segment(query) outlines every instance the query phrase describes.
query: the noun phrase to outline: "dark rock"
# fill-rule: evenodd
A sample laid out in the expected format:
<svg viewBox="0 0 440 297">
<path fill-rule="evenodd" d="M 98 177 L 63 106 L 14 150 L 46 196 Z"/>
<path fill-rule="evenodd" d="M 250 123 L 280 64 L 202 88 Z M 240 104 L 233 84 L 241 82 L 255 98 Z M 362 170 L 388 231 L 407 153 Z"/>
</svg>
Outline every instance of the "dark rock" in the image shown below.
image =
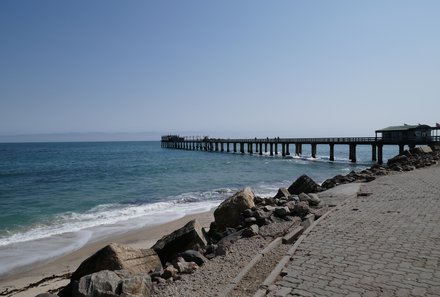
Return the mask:
<svg viewBox="0 0 440 297">
<path fill-rule="evenodd" d="M 265 202 L 265 199 L 257 196 L 254 196 L 254 201 L 255 205 L 259 205 L 263 204 L 264 206 Z"/>
<path fill-rule="evenodd" d="M 302 201 L 295 205 L 295 207 L 291 213 L 292 215 L 301 217 L 301 218 L 309 214 L 310 213 L 310 209 L 307 203 L 308 202 Z"/>
<path fill-rule="evenodd" d="M 243 230 L 242 236 L 245 237 L 252 237 L 259 234 L 259 229 L 258 225 L 255 224 Z"/>
<path fill-rule="evenodd" d="M 253 214 L 253 213 L 252 209 L 247 209 L 245 210 L 244 210 L 242 214 L 244 218 L 247 218 L 252 216 Z"/>
<path fill-rule="evenodd" d="M 320 186 L 309 177 L 306 175 L 301 175 L 288 189 L 289 193 L 293 195 L 297 195 L 303 192 L 306 193 L 314 193 L 318 192 L 322 190 Z"/>
<path fill-rule="evenodd" d="M 204 263 L 208 262 L 208 259 L 202 255 L 199 251 L 189 250 L 179 254 L 178 256 L 183 258 L 186 262 L 195 262 L 198 266 L 202 266 Z"/>
<path fill-rule="evenodd" d="M 35 296 L 36 297 L 59 297 L 59 296 L 54 294 L 48 293 L 42 293 Z"/>
<path fill-rule="evenodd" d="M 286 198 L 290 196 L 290 195 L 289 191 L 285 188 L 279 188 L 278 192 L 277 193 L 274 197 L 275 198 L 282 198 L 286 197 Z"/>
<path fill-rule="evenodd" d="M 221 232 L 218 232 L 217 230 L 217 226 L 215 222 L 211 222 L 210 225 L 209 230 L 207 234 L 208 236 L 207 238 L 205 237 L 209 243 L 216 242 L 222 238 Z"/>
<path fill-rule="evenodd" d="M 332 188 L 336 186 L 336 184 L 333 178 L 325 180 L 322 184 L 322 188 L 328 189 Z"/>
<path fill-rule="evenodd" d="M 214 212 L 215 221 L 217 226 L 218 231 L 222 231 L 229 227 L 237 227 L 240 223 L 240 214 L 245 210 L 251 208 L 255 206 L 254 199 L 254 195 L 249 187 L 248 187 L 243 190 L 236 193 L 236 194 L 222 202 Z"/>
<path fill-rule="evenodd" d="M 370 175 L 369 175 L 365 177 L 365 181 L 368 182 L 374 181 L 376 178 L 374 176 Z"/>
<path fill-rule="evenodd" d="M 163 271 L 161 278 L 166 279 L 164 280 L 168 279 L 173 278 L 177 275 L 178 271 L 173 265 L 168 265 Z"/>
<path fill-rule="evenodd" d="M 149 273 L 150 277 L 151 277 L 152 281 L 157 281 L 157 278 L 162 277 L 160 276 L 164 273 L 164 269 L 162 268 L 158 268 L 156 269 L 152 272 Z"/>
<path fill-rule="evenodd" d="M 170 261 L 176 257 L 176 255 L 187 250 L 192 250 L 197 246 L 205 248 L 207 244 L 207 241 L 205 237 L 201 226 L 197 220 L 192 220 L 183 227 L 163 237 L 152 247 L 156 252 L 159 256 L 163 264 Z"/>
<path fill-rule="evenodd" d="M 204 255 L 207 259 L 211 260 L 212 259 L 216 256 L 216 250 L 218 247 L 218 245 L 216 244 L 212 244 L 208 246 L 207 245 L 206 251 Z"/>
<path fill-rule="evenodd" d="M 109 270 L 113 271 L 118 270 L 125 270 L 131 273 L 146 273 L 162 267 L 159 257 L 153 249 L 136 249 L 120 244 L 113 243 L 103 248 L 82 262 L 76 271 L 71 275 L 71 280 L 78 280 L 82 277 L 103 270 Z"/>
<path fill-rule="evenodd" d="M 239 230 L 234 233 L 230 234 L 227 236 L 221 239 L 218 243 L 218 245 L 223 245 L 228 247 L 229 246 L 238 240 L 242 235 L 243 230 Z"/>
<path fill-rule="evenodd" d="M 285 220 L 284 219 L 273 214 L 273 216 L 272 214 L 270 218 L 271 222 L 272 223 L 283 223 Z"/>
<path fill-rule="evenodd" d="M 226 256 L 228 248 L 224 245 L 223 244 L 219 244 L 216 249 L 215 251 L 215 255 L 218 256 Z"/>
<path fill-rule="evenodd" d="M 402 164 L 404 164 L 408 163 L 409 158 L 405 155 L 398 155 L 388 160 L 387 165 L 390 166 L 397 163 Z"/>
<path fill-rule="evenodd" d="M 272 222 L 272 220 L 268 218 L 257 218 L 257 224 L 259 227 L 273 223 Z"/>
<path fill-rule="evenodd" d="M 272 212 L 265 211 L 261 209 L 259 209 L 254 212 L 254 216 L 257 220 L 260 219 L 264 219 L 270 217 L 271 213 Z M 266 205 L 265 207 L 267 207 Z"/>
<path fill-rule="evenodd" d="M 279 207 L 275 208 L 274 213 L 276 216 L 282 218 L 288 215 L 290 212 L 289 208 L 286 206 L 281 206 L 283 207 Z"/>
</svg>

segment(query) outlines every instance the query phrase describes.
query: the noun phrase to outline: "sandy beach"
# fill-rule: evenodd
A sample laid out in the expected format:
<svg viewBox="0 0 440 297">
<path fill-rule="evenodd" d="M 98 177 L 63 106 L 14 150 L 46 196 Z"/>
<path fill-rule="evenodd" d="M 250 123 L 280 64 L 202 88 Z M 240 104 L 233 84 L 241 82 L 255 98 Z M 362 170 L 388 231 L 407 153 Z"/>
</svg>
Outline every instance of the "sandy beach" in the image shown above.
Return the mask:
<svg viewBox="0 0 440 297">
<path fill-rule="evenodd" d="M 54 275 L 59 276 L 75 271 L 81 262 L 103 247 L 112 242 L 123 243 L 138 248 L 148 248 L 155 244 L 155 242 L 163 236 L 183 226 L 190 220 L 196 219 L 200 222 L 202 226 L 208 228 L 213 219 L 213 213 L 214 209 L 210 210 L 212 211 L 188 215 L 180 219 L 156 226 L 148 226 L 141 229 L 135 230 L 119 236 L 111 237 L 95 243 L 89 244 L 74 252 L 52 260 L 48 262 L 37 265 L 29 269 L 15 272 L 5 277 L 0 280 L 0 292 L 7 290 L 20 289 L 26 287 L 30 284 L 38 282 L 43 279 Z M 66 285 L 69 281 L 63 277 L 45 282 L 40 285 L 18 293 L 5 296 L 30 297 Z"/>
</svg>

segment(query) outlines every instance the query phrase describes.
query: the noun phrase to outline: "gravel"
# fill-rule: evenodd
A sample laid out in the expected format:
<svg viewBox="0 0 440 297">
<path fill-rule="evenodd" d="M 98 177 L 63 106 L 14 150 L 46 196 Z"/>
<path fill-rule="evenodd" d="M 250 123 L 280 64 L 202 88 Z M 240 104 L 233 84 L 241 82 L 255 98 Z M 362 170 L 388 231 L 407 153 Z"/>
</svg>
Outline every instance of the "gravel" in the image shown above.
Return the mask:
<svg viewBox="0 0 440 297">
<path fill-rule="evenodd" d="M 243 238 L 236 241 L 230 248 L 226 256 L 220 256 L 213 259 L 205 264 L 198 270 L 194 273 L 190 275 L 182 275 L 182 279 L 175 281 L 169 281 L 164 284 L 154 284 L 153 291 L 151 296 L 163 297 L 176 296 L 189 296 L 193 297 L 202 296 L 216 296 L 231 282 L 249 262 L 275 238 L 284 234 L 300 223 L 296 220 L 292 222 L 275 223 L 262 227 L 261 232 L 264 236 L 259 235 L 249 238 Z M 236 290 L 230 293 L 233 296 L 239 296 L 252 295 L 258 289 L 258 285 L 265 279 L 288 249 L 287 245 L 281 245 L 269 253 L 252 269 L 238 285 Z M 252 282 L 252 287 L 247 284 Z"/>
</svg>

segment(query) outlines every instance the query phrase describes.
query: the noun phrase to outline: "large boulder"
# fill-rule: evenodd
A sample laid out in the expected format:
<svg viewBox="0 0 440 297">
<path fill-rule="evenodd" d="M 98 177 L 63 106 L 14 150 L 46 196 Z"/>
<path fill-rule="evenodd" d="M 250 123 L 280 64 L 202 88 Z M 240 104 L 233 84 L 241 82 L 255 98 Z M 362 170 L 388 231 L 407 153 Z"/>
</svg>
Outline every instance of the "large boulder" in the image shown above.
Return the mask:
<svg viewBox="0 0 440 297">
<path fill-rule="evenodd" d="M 255 206 L 254 199 L 254 195 L 251 188 L 247 187 L 243 190 L 238 192 L 231 197 L 222 202 L 214 212 L 215 221 L 217 228 L 220 232 L 224 230 L 228 227 L 237 227 L 240 223 L 240 214 L 245 210 L 251 208 Z"/>
<path fill-rule="evenodd" d="M 71 280 L 78 280 L 82 277 L 102 270 L 125 270 L 130 273 L 147 273 L 154 270 L 159 267 L 161 268 L 162 266 L 159 258 L 155 251 L 151 249 L 137 249 L 119 244 L 113 243 L 103 248 L 82 262 L 76 271 L 72 275 Z"/>
<path fill-rule="evenodd" d="M 171 262 L 178 254 L 187 250 L 195 250 L 206 247 L 207 241 L 204 235 L 202 227 L 197 220 L 192 220 L 185 225 L 181 228 L 165 236 L 158 240 L 152 248 L 158 255 L 163 264 L 167 262 Z"/>
<path fill-rule="evenodd" d="M 151 296 L 151 278 L 147 273 L 139 274 L 131 274 L 124 270 L 116 271 L 105 270 L 84 276 L 78 281 L 76 281 L 72 287 L 72 297 L 87 297 L 91 296 L 98 297 L 111 297 L 115 296 L 128 297 L 132 297 Z"/>
<path fill-rule="evenodd" d="M 318 192 L 322 190 L 320 186 L 308 176 L 306 175 L 301 175 L 288 189 L 289 193 L 293 195 L 297 195 L 301 193 L 314 193 Z"/>
<path fill-rule="evenodd" d="M 387 165 L 390 166 L 394 165 L 395 164 L 407 164 L 409 160 L 409 158 L 405 155 L 398 155 L 388 160 Z"/>
</svg>

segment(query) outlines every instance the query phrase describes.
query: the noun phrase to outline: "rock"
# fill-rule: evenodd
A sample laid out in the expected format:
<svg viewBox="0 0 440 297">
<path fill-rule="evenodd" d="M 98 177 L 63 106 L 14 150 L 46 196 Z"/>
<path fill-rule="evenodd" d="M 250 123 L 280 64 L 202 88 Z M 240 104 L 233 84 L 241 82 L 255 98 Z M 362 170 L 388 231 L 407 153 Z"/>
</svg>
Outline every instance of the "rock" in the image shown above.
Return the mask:
<svg viewBox="0 0 440 297">
<path fill-rule="evenodd" d="M 288 192 L 293 195 L 297 195 L 303 192 L 306 193 L 314 193 L 318 192 L 322 190 L 319 185 L 306 175 L 302 175 L 288 188 Z"/>
<path fill-rule="evenodd" d="M 407 164 L 409 159 L 406 155 L 398 155 L 388 160 L 387 164 L 388 166 L 392 166 L 394 164 Z"/>
<path fill-rule="evenodd" d="M 152 248 L 159 256 L 159 257 L 163 264 L 175 258 L 178 254 L 187 250 L 195 249 L 196 246 L 199 246 L 203 248 L 206 247 L 207 243 L 203 230 L 200 224 L 197 220 L 192 220 L 185 225 L 181 228 L 161 238 Z"/>
<path fill-rule="evenodd" d="M 210 260 L 214 258 L 216 255 L 216 251 L 218 247 L 218 245 L 216 244 L 210 244 L 212 245 L 208 245 L 206 249 L 205 256 L 206 258 Z"/>
<path fill-rule="evenodd" d="M 307 195 L 310 197 L 311 201 L 309 201 L 309 205 L 314 206 L 316 206 L 321 203 L 321 201 L 318 195 L 314 193 L 311 193 Z"/>
<path fill-rule="evenodd" d="M 422 145 L 418 147 L 411 150 L 412 154 L 413 152 L 418 153 L 422 153 L 426 154 L 429 153 L 433 153 L 433 152 L 432 148 L 426 145 Z"/>
<path fill-rule="evenodd" d="M 202 255 L 199 251 L 192 250 L 188 250 L 184 252 L 179 254 L 178 256 L 183 258 L 185 261 L 190 262 L 195 262 L 198 266 L 202 266 L 204 263 L 208 262 L 208 259 Z"/>
<path fill-rule="evenodd" d="M 35 296 L 36 297 L 57 297 L 59 296 L 54 294 L 48 293 L 42 293 Z"/>
<path fill-rule="evenodd" d="M 336 184 L 333 178 L 329 179 L 328 179 L 323 182 L 321 186 L 323 187 L 321 188 L 328 189 L 332 188 L 336 186 Z"/>
<path fill-rule="evenodd" d="M 264 205 L 265 203 L 265 201 L 266 199 L 256 196 L 254 196 L 254 201 L 255 205 Z"/>
<path fill-rule="evenodd" d="M 267 205 L 263 207 L 263 210 L 266 212 L 273 212 L 275 209 L 275 207 L 270 205 Z M 274 204 L 276 204 L 275 202 Z"/>
<path fill-rule="evenodd" d="M 215 221 L 217 226 L 218 231 L 222 231 L 228 227 L 237 227 L 240 223 L 240 214 L 245 210 L 251 208 L 255 206 L 254 201 L 254 195 L 249 187 L 246 187 L 245 189 L 236 193 L 236 194 L 222 202 L 214 212 Z"/>
<path fill-rule="evenodd" d="M 302 201 L 295 205 L 295 207 L 291 213 L 292 215 L 301 217 L 301 218 L 309 214 L 310 213 L 310 209 L 307 203 L 308 202 Z"/>
<path fill-rule="evenodd" d="M 245 210 L 244 210 L 242 214 L 244 218 L 247 218 L 252 216 L 253 214 L 253 213 L 252 209 L 247 209 Z"/>
<path fill-rule="evenodd" d="M 290 195 L 289 191 L 285 188 L 279 188 L 278 192 L 275 196 L 274 198 L 282 198 L 286 197 L 286 198 L 290 196 Z"/>
<path fill-rule="evenodd" d="M 291 195 L 288 197 L 288 201 L 294 202 L 296 203 L 300 201 L 298 196 L 296 195 Z"/>
<path fill-rule="evenodd" d="M 151 277 L 152 281 L 157 281 L 157 278 L 160 278 L 164 272 L 164 269 L 162 268 L 158 269 L 156 269 L 152 272 L 149 273 L 150 277 Z"/>
<path fill-rule="evenodd" d="M 257 225 L 260 227 L 266 225 L 273 223 L 272 222 L 270 218 L 258 218 L 257 221 Z"/>
<path fill-rule="evenodd" d="M 288 215 L 290 212 L 289 208 L 287 206 L 284 206 L 280 207 L 276 207 L 274 211 L 274 214 L 278 217 L 282 218 Z"/>
<path fill-rule="evenodd" d="M 288 202 L 284 205 L 287 207 L 288 207 L 290 213 L 292 210 L 293 210 L 296 204 L 295 202 L 291 201 Z"/>
<path fill-rule="evenodd" d="M 248 226 L 252 225 L 257 222 L 257 219 L 254 217 L 249 217 L 245 219 L 244 222 L 246 226 Z"/>
<path fill-rule="evenodd" d="M 199 268 L 197 264 L 194 262 L 186 262 L 182 257 L 178 257 L 175 266 L 179 272 L 179 273 L 184 274 L 190 274 L 192 273 Z"/>
<path fill-rule="evenodd" d="M 259 229 L 258 225 L 255 224 L 243 230 L 242 236 L 248 238 L 248 237 L 252 237 L 259 234 Z"/>
<path fill-rule="evenodd" d="M 254 212 L 254 216 L 258 221 L 258 219 L 262 219 L 270 217 L 271 213 L 270 211 L 265 211 L 261 209 L 259 209 Z M 267 207 L 269 206 L 264 206 Z"/>
<path fill-rule="evenodd" d="M 225 245 L 221 244 L 219 245 L 218 245 L 215 251 L 215 255 L 218 256 L 225 256 L 227 253 L 228 248 Z"/>
<path fill-rule="evenodd" d="M 218 243 L 218 245 L 223 245 L 227 247 L 234 243 L 235 242 L 242 236 L 243 230 L 239 230 L 234 233 L 230 234 L 227 236 L 221 239 Z"/>
<path fill-rule="evenodd" d="M 103 270 L 109 270 L 113 271 L 118 270 L 125 270 L 131 273 L 146 273 L 162 267 L 159 257 L 153 249 L 135 249 L 131 247 L 119 244 L 113 243 L 103 248 L 82 262 L 76 271 L 71 275 L 71 280 L 78 280 L 82 277 Z"/>
<path fill-rule="evenodd" d="M 177 276 L 178 270 L 172 265 L 168 265 L 163 271 L 162 275 L 160 277 L 166 280 L 166 279 L 175 278 L 176 274 Z"/>
<path fill-rule="evenodd" d="M 129 272 L 122 270 L 117 271 L 104 270 L 81 277 L 79 281 L 74 281 L 72 293 L 72 297 L 87 297 L 91 296 L 98 297 L 111 297 L 116 296 L 133 297 L 150 296 L 151 292 L 151 280 L 148 274 L 130 274 Z"/>
<path fill-rule="evenodd" d="M 300 193 L 302 194 L 299 194 L 299 199 L 300 201 L 307 202 L 309 206 L 310 205 L 315 205 L 313 201 L 313 200 L 310 195 L 304 193 Z"/>
</svg>

